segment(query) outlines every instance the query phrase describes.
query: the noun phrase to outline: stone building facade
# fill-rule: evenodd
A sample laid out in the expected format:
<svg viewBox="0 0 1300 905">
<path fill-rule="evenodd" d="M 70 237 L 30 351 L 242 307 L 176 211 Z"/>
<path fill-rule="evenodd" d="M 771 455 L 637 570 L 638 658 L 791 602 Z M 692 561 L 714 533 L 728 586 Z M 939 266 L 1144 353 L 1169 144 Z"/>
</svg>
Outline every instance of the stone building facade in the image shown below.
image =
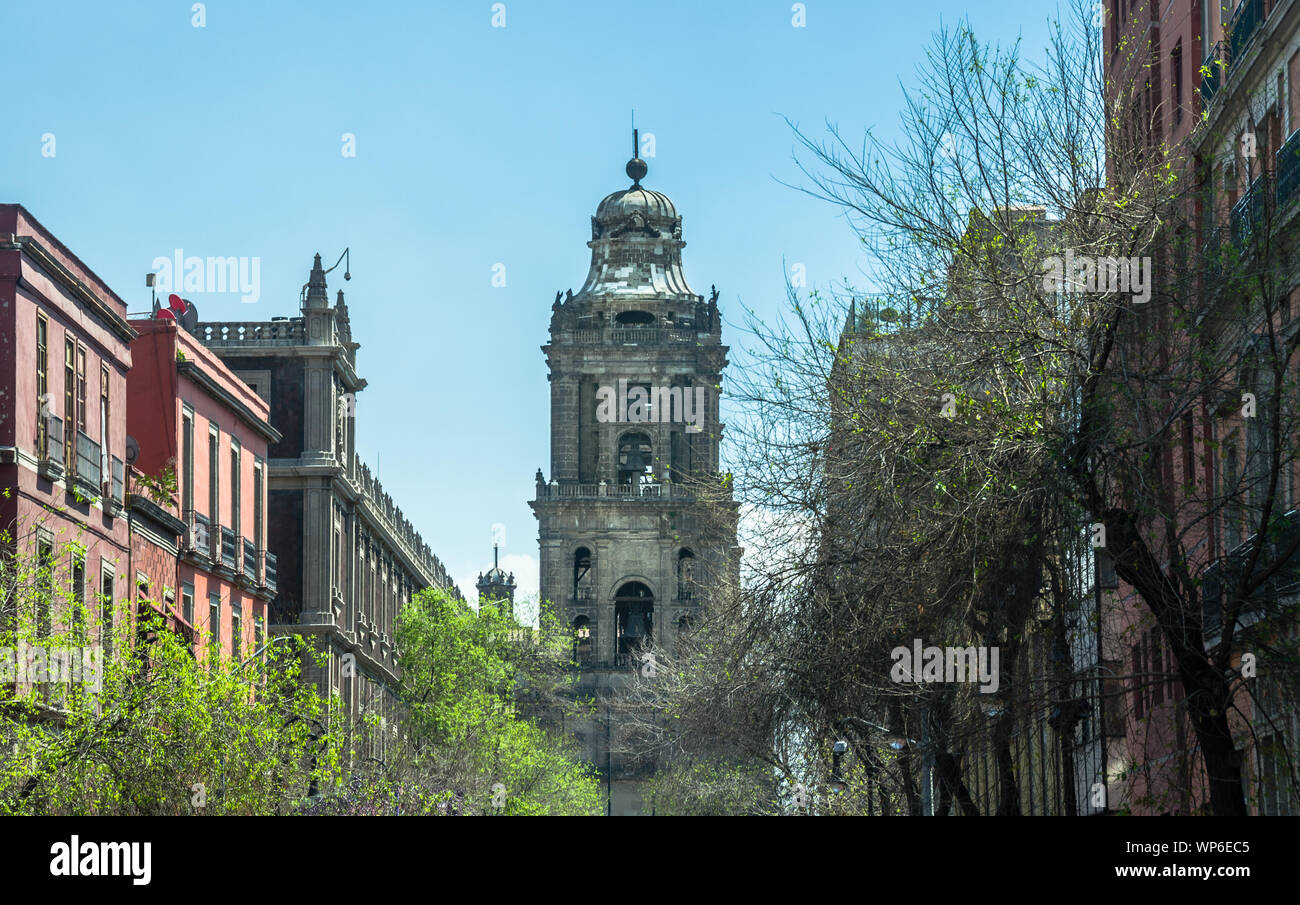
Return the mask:
<svg viewBox="0 0 1300 905">
<path fill-rule="evenodd" d="M 573 626 L 581 675 L 578 693 L 608 700 L 638 672 L 653 675 L 653 651 L 674 652 L 680 634 L 694 625 L 717 582 L 735 574 L 739 551 L 735 544 L 734 506 L 727 491 L 721 508 L 702 502 L 704 485 L 717 497 L 721 426 L 717 401 L 728 348 L 722 345 L 716 290 L 707 301 L 690 288 L 683 272 L 681 219 L 668 197 L 641 186 L 647 165 L 635 156 L 626 169 L 634 184 L 603 199 L 592 221 L 592 266 L 579 293 L 556 293 L 546 354 L 551 388 L 551 455 L 549 480 L 538 470 L 533 510 L 539 521 L 541 597 L 554 604 Z M 607 709 L 575 728 L 589 762 L 607 775 L 610 814 L 634 814 L 640 811 L 639 781 L 654 767 L 629 756 Z"/>
<path fill-rule="evenodd" d="M 339 693 L 348 717 L 376 716 L 392 727 L 399 679 L 393 624 L 402 605 L 423 588 L 436 587 L 459 594 L 443 565 L 355 452 L 355 398 L 367 383 L 356 371 L 357 342 L 353 342 L 348 312 L 341 290 L 331 306 L 319 253 L 300 297 L 300 316 L 263 322 L 201 323 L 197 338 L 270 405 L 270 420 L 283 437 L 268 450 L 268 547 L 278 553 L 278 589 L 270 608 L 269 633 L 315 636 L 328 657 L 325 665 L 309 674 L 319 687 Z"/>
</svg>

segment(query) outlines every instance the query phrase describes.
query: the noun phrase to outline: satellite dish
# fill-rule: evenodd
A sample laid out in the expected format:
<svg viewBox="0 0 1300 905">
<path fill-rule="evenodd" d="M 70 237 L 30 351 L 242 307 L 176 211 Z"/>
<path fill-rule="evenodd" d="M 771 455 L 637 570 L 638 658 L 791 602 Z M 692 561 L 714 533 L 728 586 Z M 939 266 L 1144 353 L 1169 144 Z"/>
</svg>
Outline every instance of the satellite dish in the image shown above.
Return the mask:
<svg viewBox="0 0 1300 905">
<path fill-rule="evenodd" d="M 139 454 L 139 446 L 134 437 L 128 435 L 126 439 L 126 464 L 131 465 L 137 461 Z"/>
<path fill-rule="evenodd" d="M 199 315 L 195 304 L 186 300 L 187 306 L 185 312 L 181 315 L 180 320 L 181 325 L 189 332 L 194 333 L 199 321 Z"/>
</svg>

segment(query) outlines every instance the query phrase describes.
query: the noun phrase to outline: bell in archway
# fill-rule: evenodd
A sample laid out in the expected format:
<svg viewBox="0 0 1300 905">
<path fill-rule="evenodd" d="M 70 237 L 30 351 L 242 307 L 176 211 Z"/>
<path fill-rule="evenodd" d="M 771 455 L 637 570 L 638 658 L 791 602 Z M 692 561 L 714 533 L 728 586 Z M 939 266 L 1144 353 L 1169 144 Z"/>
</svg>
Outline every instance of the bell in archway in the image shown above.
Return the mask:
<svg viewBox="0 0 1300 905">
<path fill-rule="evenodd" d="M 644 636 L 644 617 L 642 613 L 636 611 L 627 613 L 624 636 L 630 639 L 638 639 Z"/>
</svg>

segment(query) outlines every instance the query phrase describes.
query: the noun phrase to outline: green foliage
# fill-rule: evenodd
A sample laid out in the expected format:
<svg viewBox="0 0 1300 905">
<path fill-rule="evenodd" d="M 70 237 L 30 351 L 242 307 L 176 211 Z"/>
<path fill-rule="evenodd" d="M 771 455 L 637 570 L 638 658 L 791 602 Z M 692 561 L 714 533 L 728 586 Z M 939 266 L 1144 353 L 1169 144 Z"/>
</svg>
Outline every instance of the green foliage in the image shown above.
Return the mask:
<svg viewBox="0 0 1300 905">
<path fill-rule="evenodd" d="M 88 815 L 281 814 L 315 782 L 337 780 L 338 740 L 328 734 L 319 720 L 324 706 L 314 688 L 301 682 L 301 645 L 285 645 L 244 663 L 199 663 L 190 645 L 148 608 L 133 617 L 126 602 L 95 599 L 89 607 L 51 579 L 51 564 L 62 558 L 57 554 L 47 563 L 6 555 L 2 572 L 7 594 L 0 641 L 6 671 L 23 672 L 0 684 L 0 815 Z M 51 669 L 49 651 L 74 650 L 74 670 Z"/>
<path fill-rule="evenodd" d="M 146 496 L 156 504 L 165 508 L 176 508 L 175 497 L 178 491 L 177 479 L 174 468 L 175 462 L 174 457 L 160 470 L 158 475 L 154 476 L 139 474 L 134 477 L 133 482 L 136 488 L 143 491 Z"/>
<path fill-rule="evenodd" d="M 593 772 L 579 761 L 574 743 L 545 718 L 565 709 L 560 693 L 567 682 L 572 640 L 552 613 L 544 609 L 539 630 L 524 627 L 489 602 L 476 614 L 463 601 L 431 588 L 417 595 L 400 613 L 397 634 L 414 763 L 425 773 L 439 776 L 466 801 L 470 812 L 516 815 L 549 814 L 597 814 L 600 808 L 599 782 Z"/>
<path fill-rule="evenodd" d="M 659 816 L 770 816 L 780 813 L 781 805 L 777 793 L 777 786 L 772 769 L 763 765 L 703 762 L 674 762 L 659 771 L 646 784 L 643 794 L 645 810 Z"/>
</svg>

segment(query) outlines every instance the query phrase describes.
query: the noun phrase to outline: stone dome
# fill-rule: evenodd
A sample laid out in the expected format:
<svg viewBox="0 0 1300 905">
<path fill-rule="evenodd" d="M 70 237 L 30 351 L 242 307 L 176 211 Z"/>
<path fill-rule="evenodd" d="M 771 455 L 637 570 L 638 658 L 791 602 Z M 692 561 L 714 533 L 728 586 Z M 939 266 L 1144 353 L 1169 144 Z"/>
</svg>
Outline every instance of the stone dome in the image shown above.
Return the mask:
<svg viewBox="0 0 1300 905">
<path fill-rule="evenodd" d="M 649 220 L 667 221 L 670 225 L 678 216 L 675 206 L 669 198 L 662 193 L 648 189 L 638 184 L 627 189 L 609 194 L 600 202 L 595 216 L 598 221 L 611 222 L 639 213 Z"/>
</svg>

